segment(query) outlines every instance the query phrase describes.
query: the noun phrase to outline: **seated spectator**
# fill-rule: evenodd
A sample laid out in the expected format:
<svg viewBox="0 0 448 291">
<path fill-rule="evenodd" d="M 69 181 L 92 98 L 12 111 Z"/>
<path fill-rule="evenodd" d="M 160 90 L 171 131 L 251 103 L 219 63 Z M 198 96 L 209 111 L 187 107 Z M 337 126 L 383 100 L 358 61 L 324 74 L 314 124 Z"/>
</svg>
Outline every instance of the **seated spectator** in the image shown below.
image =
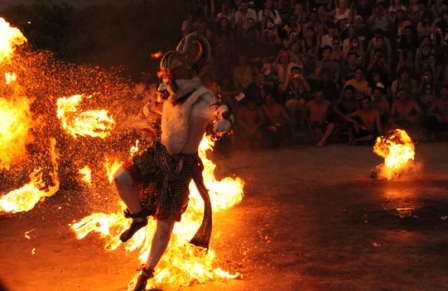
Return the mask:
<svg viewBox="0 0 448 291">
<path fill-rule="evenodd" d="M 337 101 L 340 95 L 340 92 L 338 87 L 331 79 L 331 71 L 328 69 L 324 68 L 321 73 L 322 77 L 316 84 L 315 87 L 321 89 L 324 93 L 324 97 L 332 103 L 332 105 Z"/>
<path fill-rule="evenodd" d="M 417 63 L 416 64 L 415 51 L 411 48 L 409 49 L 405 49 L 400 51 L 399 57 L 399 61 L 396 67 L 396 73 L 399 74 L 399 73 L 403 68 L 407 68 L 411 78 L 415 78 L 419 69 Z"/>
<path fill-rule="evenodd" d="M 389 44 L 391 43 L 387 44 L 386 39 L 381 35 L 377 35 L 376 37 L 369 42 L 369 47 L 367 51 L 369 55 L 371 62 L 374 58 L 374 54 L 379 50 L 380 50 L 382 51 L 385 62 L 390 64 L 390 63 L 392 59 L 392 48 Z"/>
<path fill-rule="evenodd" d="M 427 59 L 426 61 L 422 62 L 422 66 L 420 70 L 421 71 L 423 71 L 427 69 L 430 69 L 434 77 L 434 80 L 437 81 L 441 82 L 442 80 L 443 75 L 442 72 L 442 66 L 441 62 L 438 62 L 435 55 L 434 54 L 430 54 Z"/>
<path fill-rule="evenodd" d="M 389 7 L 388 11 L 389 15 L 394 22 L 396 20 L 396 16 L 399 10 L 400 11 L 406 11 L 406 7 L 402 5 L 402 1 L 400 0 L 393 0 L 390 6 Z"/>
<path fill-rule="evenodd" d="M 400 88 L 398 91 L 398 98 L 393 103 L 391 109 L 389 120 L 391 127 L 390 129 L 411 129 L 415 125 L 419 124 L 423 112 L 415 100 L 411 99 L 408 94 L 406 88 Z"/>
<path fill-rule="evenodd" d="M 341 65 L 343 60 L 343 53 L 341 49 L 341 40 L 338 38 L 334 38 L 332 42 L 332 54 L 331 59 Z"/>
<path fill-rule="evenodd" d="M 241 42 L 241 48 L 243 53 L 247 56 L 248 60 L 247 60 L 249 65 L 253 68 L 259 66 L 260 58 L 260 52 L 263 51 L 263 46 L 256 37 L 256 30 L 254 29 L 248 29 L 246 32 L 246 39 L 242 41 Z"/>
<path fill-rule="evenodd" d="M 274 84 L 274 83 L 278 83 L 278 78 L 277 74 L 274 69 L 273 64 L 269 61 L 269 57 L 265 54 L 263 53 L 260 58 L 261 58 L 261 66 L 259 70 L 259 73 L 263 73 L 265 77 L 265 82 L 270 83 L 273 88 Z"/>
<path fill-rule="evenodd" d="M 357 57 L 356 62 L 356 64 L 361 65 L 365 64 L 364 63 L 365 56 L 364 47 L 363 43 L 359 41 L 358 37 L 354 36 L 349 41 L 349 43 L 346 51 L 344 51 L 344 63 L 349 53 L 356 53 Z"/>
<path fill-rule="evenodd" d="M 351 39 L 352 38 L 357 36 L 356 34 L 356 30 L 354 26 L 353 25 L 349 25 L 347 29 L 347 37 L 343 38 L 339 35 L 339 36 L 342 40 L 342 48 L 343 52 L 346 52 L 348 50 Z"/>
<path fill-rule="evenodd" d="M 294 12 L 293 12 L 296 16 L 296 20 L 299 25 L 302 25 L 307 22 L 308 18 L 307 13 L 304 11 L 303 6 L 301 3 L 296 3 L 294 7 Z"/>
<path fill-rule="evenodd" d="M 354 87 L 350 85 L 345 87 L 340 97 L 333 106 L 333 110 L 335 114 L 335 122 L 338 133 L 342 133 L 347 132 L 348 134 L 349 140 L 353 140 L 353 124 L 346 121 L 345 116 L 356 111 L 360 105 L 357 101 L 354 96 L 355 91 Z"/>
<path fill-rule="evenodd" d="M 248 87 L 248 86 L 252 81 L 252 77 L 253 73 L 251 67 L 248 65 L 247 60 L 247 56 L 244 54 L 242 54 L 238 57 L 239 65 L 234 68 L 233 73 L 233 78 L 235 85 L 239 90 L 243 90 Z"/>
<path fill-rule="evenodd" d="M 443 17 L 443 13 L 446 11 L 448 11 L 448 7 L 444 2 L 443 0 L 435 0 L 435 2 L 432 6 L 431 4 L 431 14 L 432 18 L 436 20 L 436 22 L 441 20 Z"/>
<path fill-rule="evenodd" d="M 183 35 L 184 36 L 185 36 L 192 32 L 196 30 L 196 26 L 197 26 L 199 20 L 193 11 L 189 11 L 187 15 L 187 19 L 182 22 L 181 30 Z"/>
<path fill-rule="evenodd" d="M 320 47 L 322 48 L 326 46 L 332 46 L 332 41 L 336 36 L 336 27 L 334 24 L 330 23 L 327 26 L 327 34 L 326 34 L 321 38 Z"/>
<path fill-rule="evenodd" d="M 448 131 L 448 85 L 443 85 L 440 91 L 440 97 L 434 100 L 431 106 L 428 110 L 426 114 L 425 126 L 428 130 L 430 134 L 431 140 L 433 142 L 437 142 L 437 138 L 436 133 L 438 131 Z"/>
<path fill-rule="evenodd" d="M 282 41 L 278 33 L 278 29 L 276 28 L 274 24 L 273 19 L 269 18 L 267 18 L 261 23 L 262 27 L 260 41 L 263 47 L 262 51 L 266 53 L 271 57 L 275 57 L 282 47 Z"/>
<path fill-rule="evenodd" d="M 400 71 L 396 80 L 392 82 L 391 89 L 391 96 L 394 101 L 397 97 L 398 91 L 401 87 L 407 90 L 407 95 L 411 98 L 415 98 L 417 93 L 418 86 L 416 80 L 415 80 L 410 77 L 410 73 L 408 68 L 404 67 Z"/>
<path fill-rule="evenodd" d="M 219 36 L 219 40 L 216 47 L 214 49 L 216 64 L 219 70 L 224 73 L 229 75 L 233 75 L 233 70 L 236 60 L 234 60 L 235 53 L 234 48 L 234 44 L 230 41 L 229 36 L 226 32 L 221 32 Z"/>
<path fill-rule="evenodd" d="M 345 83 L 345 86 L 352 86 L 356 89 L 355 94 L 356 99 L 359 99 L 363 97 L 371 94 L 371 87 L 370 89 L 369 84 L 365 79 L 365 69 L 361 66 L 357 66 L 355 69 L 355 78 L 353 78 L 349 80 Z"/>
<path fill-rule="evenodd" d="M 241 41 L 247 40 L 248 38 L 248 36 L 247 36 L 249 29 L 251 32 L 254 31 L 256 40 L 259 41 L 261 34 L 260 30 L 258 28 L 257 24 L 254 19 L 250 18 L 248 19 L 247 20 L 247 28 L 246 28 L 243 30 L 242 31 L 240 36 L 239 36 Z"/>
<path fill-rule="evenodd" d="M 289 77 L 290 72 L 292 67 L 298 67 L 303 70 L 303 65 L 300 60 L 297 56 L 293 55 L 291 51 L 281 50 L 278 54 L 272 65 L 274 71 L 277 76 L 277 80 L 280 85 L 284 83 Z"/>
<path fill-rule="evenodd" d="M 336 35 L 342 40 L 346 40 L 344 39 L 348 38 L 348 29 L 350 24 L 348 24 L 347 17 L 345 16 L 340 16 L 340 19 L 337 21 L 336 26 Z"/>
<path fill-rule="evenodd" d="M 223 2 L 221 6 L 221 12 L 218 13 L 216 18 L 216 22 L 219 23 L 220 23 L 222 18 L 226 18 L 228 21 L 232 29 L 235 23 L 235 17 L 234 12 L 230 8 L 228 2 Z"/>
<path fill-rule="evenodd" d="M 314 131 L 317 135 L 319 142 L 315 145 L 318 147 L 322 147 L 326 144 L 329 137 L 333 132 L 335 125 L 334 123 L 329 121 L 328 118 L 329 112 L 331 108 L 331 103 L 324 98 L 324 93 L 318 87 L 313 95 L 313 99 L 307 102 L 305 109 L 305 116 L 309 124 L 309 128 Z"/>
<path fill-rule="evenodd" d="M 363 43 L 364 47 L 367 47 L 367 38 L 369 38 L 370 33 L 368 29 L 366 24 L 364 23 L 363 19 L 360 15 L 356 15 L 355 18 L 355 20 L 353 26 L 356 30 L 356 34 L 360 41 Z"/>
<path fill-rule="evenodd" d="M 247 28 L 247 19 L 252 18 L 256 23 L 258 22 L 257 15 L 256 11 L 251 8 L 249 8 L 248 4 L 248 0 L 241 0 L 240 4 L 237 11 L 235 13 L 235 21 L 237 30 L 241 30 L 241 31 Z"/>
<path fill-rule="evenodd" d="M 292 67 L 289 75 L 279 89 L 280 101 L 281 99 L 285 107 L 288 111 L 291 117 L 293 127 L 296 128 L 296 126 L 303 126 L 305 121 L 305 117 L 303 114 L 304 107 L 307 101 L 308 97 L 306 93 L 311 91 L 311 87 L 307 81 L 304 77 L 299 67 Z M 300 114 L 300 120 L 298 121 L 298 114 Z"/>
<path fill-rule="evenodd" d="M 354 5 L 354 9 L 355 21 L 356 23 L 356 16 L 360 16 L 361 18 L 361 23 L 363 23 L 363 19 L 369 19 L 372 14 L 372 7 L 368 0 L 360 0 L 355 2 Z"/>
<path fill-rule="evenodd" d="M 296 35 L 300 36 L 302 32 L 302 26 L 298 24 L 296 15 L 292 13 L 293 14 L 290 14 L 288 18 L 288 22 L 283 28 L 284 32 L 284 36 L 285 35 L 289 36 L 293 31 Z"/>
<path fill-rule="evenodd" d="M 256 101 L 258 106 L 264 103 L 265 97 L 267 92 L 273 92 L 273 88 L 269 86 L 266 82 L 264 73 L 260 72 L 258 74 L 257 72 L 255 79 L 243 92 L 245 96 Z"/>
<path fill-rule="evenodd" d="M 409 25 L 404 28 L 404 32 L 399 39 L 398 49 L 402 50 L 406 49 L 410 49 L 417 50 L 419 46 L 418 38 L 417 35 L 412 26 Z"/>
<path fill-rule="evenodd" d="M 374 88 L 379 87 L 382 91 L 383 96 L 388 100 L 392 99 L 391 98 L 389 81 L 385 79 L 382 74 L 381 71 L 373 71 L 370 75 L 369 82 L 369 86 L 370 88 Z"/>
<path fill-rule="evenodd" d="M 390 104 L 388 100 L 386 98 L 383 92 L 384 92 L 382 88 L 378 87 L 374 87 L 372 90 L 373 102 L 373 104 L 372 104 L 375 109 L 379 111 L 381 120 L 381 124 L 384 131 L 386 131 L 389 127 L 388 123 L 388 119 L 390 115 Z"/>
<path fill-rule="evenodd" d="M 321 72 L 323 68 L 327 68 L 331 70 L 332 78 L 333 82 L 337 84 L 339 81 L 340 68 L 339 64 L 332 60 L 331 59 L 332 51 L 332 47 L 330 46 L 325 46 L 322 51 L 322 53 L 323 59 L 316 64 L 315 73 L 316 78 L 321 76 Z"/>
<path fill-rule="evenodd" d="M 419 48 L 416 53 L 416 60 L 415 58 L 418 67 L 418 71 L 416 72 L 421 72 L 421 70 L 423 65 L 428 59 L 431 54 L 434 55 L 435 51 L 431 38 L 429 35 L 424 35 L 426 36 L 422 36 Z"/>
<path fill-rule="evenodd" d="M 205 19 L 200 19 L 199 21 L 199 25 L 198 25 L 196 30 L 198 34 L 202 36 L 207 39 L 210 44 L 213 45 L 214 43 L 214 38 L 213 34 L 209 28 L 208 27 L 208 21 Z"/>
<path fill-rule="evenodd" d="M 394 23 L 394 36 L 400 38 L 404 33 L 404 28 L 410 25 L 411 25 L 411 23 L 407 18 L 404 10 L 398 10 L 396 14 L 395 20 Z"/>
<path fill-rule="evenodd" d="M 262 10 L 258 11 L 257 18 L 258 16 L 258 21 L 261 22 L 267 18 L 268 17 L 274 20 L 274 23 L 277 28 L 282 27 L 282 20 L 278 11 L 279 10 L 274 9 L 274 1 L 272 0 L 265 0 L 264 4 L 264 8 Z"/>
<path fill-rule="evenodd" d="M 263 111 L 259 105 L 257 105 L 257 101 L 251 98 L 246 96 L 243 100 L 244 100 L 244 104 L 237 112 L 236 116 L 234 133 L 235 142 L 240 150 L 244 150 L 248 148 L 256 149 L 260 149 L 261 145 L 264 123 L 265 125 L 265 117 Z"/>
<path fill-rule="evenodd" d="M 432 37 L 435 26 L 435 23 L 434 23 L 432 14 L 428 11 L 424 11 L 421 21 L 417 24 L 417 33 L 420 40 L 422 37 L 427 35 Z"/>
<path fill-rule="evenodd" d="M 318 60 L 318 56 L 320 47 L 320 38 L 317 37 L 313 27 L 308 27 L 306 31 L 306 35 L 305 36 L 302 40 L 302 51 L 304 55 L 306 60 L 305 67 L 306 72 L 310 72 L 314 73 L 316 64 Z"/>
<path fill-rule="evenodd" d="M 335 9 L 328 13 L 328 15 L 332 16 L 334 20 L 334 23 L 336 23 L 341 19 L 344 17 L 347 19 L 348 19 L 348 23 L 353 23 L 352 15 L 351 11 L 348 6 L 347 0 L 340 0 L 339 3 L 338 7 L 335 8 Z"/>
<path fill-rule="evenodd" d="M 378 4 L 377 2 L 375 9 L 373 9 L 372 14 L 368 20 L 367 19 L 367 23 L 372 31 L 376 31 L 378 29 L 382 31 L 386 36 L 391 36 L 394 28 L 394 23 L 390 16 L 387 12 L 386 5 L 384 2 L 379 2 Z"/>
<path fill-rule="evenodd" d="M 428 69 L 424 71 L 423 70 L 420 83 L 417 94 L 418 98 L 417 101 L 424 112 L 428 109 L 439 94 L 440 87 L 440 83 L 438 81 L 434 80 L 432 72 L 430 69 Z"/>
<path fill-rule="evenodd" d="M 222 33 L 226 33 L 228 35 L 229 39 L 230 42 L 234 44 L 235 42 L 236 36 L 235 38 L 235 33 L 228 19 L 224 17 L 222 18 L 221 19 L 219 23 L 218 21 L 218 26 L 216 30 L 216 42 L 218 42 L 220 41 L 220 37 Z"/>
<path fill-rule="evenodd" d="M 355 70 L 358 66 L 357 64 L 358 56 L 356 52 L 348 52 L 347 60 L 348 60 L 346 65 L 345 65 L 341 68 L 340 75 L 342 86 L 344 86 L 347 81 L 354 78 L 355 76 Z"/>
<path fill-rule="evenodd" d="M 265 102 L 262 106 L 263 111 L 266 117 L 266 124 L 268 131 L 269 136 L 273 142 L 272 146 L 281 148 L 289 146 L 291 135 L 291 121 L 284 107 L 277 103 L 274 98 L 270 92 L 268 92 L 265 98 Z"/>
<path fill-rule="evenodd" d="M 303 37 L 306 37 L 306 32 L 309 27 L 312 27 L 316 34 L 316 35 L 319 39 L 323 36 L 324 28 L 323 24 L 319 21 L 318 17 L 317 10 L 312 10 L 314 11 L 311 11 L 307 22 L 303 25 L 303 30 L 304 34 Z"/>
<path fill-rule="evenodd" d="M 418 23 L 421 19 L 426 8 L 425 6 L 419 3 L 419 0 L 410 0 L 410 2 L 406 12 L 408 18 L 411 22 L 412 27 L 416 27 Z"/>
<path fill-rule="evenodd" d="M 367 68 L 367 73 L 371 76 L 372 76 L 372 72 L 380 72 L 381 76 L 383 76 L 384 80 L 387 80 L 390 75 L 390 67 L 388 63 L 387 64 L 382 50 L 380 49 L 376 49 L 373 56 Z"/>
<path fill-rule="evenodd" d="M 354 112 L 350 114 L 346 115 L 345 119 L 353 124 L 354 131 L 352 140 L 349 140 L 348 146 L 352 146 L 355 145 L 359 142 L 365 142 L 374 141 L 378 136 L 383 134 L 383 131 L 381 121 L 380 112 L 373 107 L 371 98 L 368 96 L 364 96 L 360 101 L 361 105 L 361 109 Z"/>
<path fill-rule="evenodd" d="M 324 26 L 324 30 L 327 29 L 328 29 L 327 24 L 331 23 L 333 17 L 331 16 L 327 13 L 325 5 L 319 5 L 317 11 L 318 17 L 318 21 Z"/>
</svg>

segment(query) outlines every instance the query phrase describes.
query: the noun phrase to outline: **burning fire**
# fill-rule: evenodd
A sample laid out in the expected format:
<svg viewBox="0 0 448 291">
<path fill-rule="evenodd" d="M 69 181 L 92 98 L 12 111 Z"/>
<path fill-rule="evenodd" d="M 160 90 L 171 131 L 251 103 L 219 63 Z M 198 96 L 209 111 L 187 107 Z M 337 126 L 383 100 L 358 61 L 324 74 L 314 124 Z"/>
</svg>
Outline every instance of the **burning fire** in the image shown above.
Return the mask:
<svg viewBox="0 0 448 291">
<path fill-rule="evenodd" d="M 151 57 L 156 59 L 161 57 L 163 55 L 161 51 L 151 54 Z"/>
<path fill-rule="evenodd" d="M 378 178 L 383 179 L 391 180 L 400 176 L 403 172 L 407 172 L 413 168 L 413 164 L 410 162 L 414 160 L 415 151 L 415 146 L 408 134 L 403 130 L 398 129 L 389 132 L 386 136 L 378 137 L 373 150 L 376 154 L 385 158 L 384 164 L 377 166 Z"/>
<path fill-rule="evenodd" d="M 53 166 L 53 170 L 50 174 L 52 181 L 52 185 L 46 185 L 42 178 L 42 169 L 35 169 L 30 175 L 30 182 L 19 189 L 14 190 L 0 198 L 0 211 L 13 213 L 27 211 L 31 210 L 38 202 L 46 197 L 49 197 L 56 193 L 59 189 L 59 181 L 57 173 L 58 169 L 57 159 L 58 157 L 55 151 L 56 140 L 52 138 L 50 140 L 50 146 L 51 158 Z"/>
<path fill-rule="evenodd" d="M 77 107 L 85 95 L 75 95 L 69 98 L 63 97 L 58 99 L 57 104 L 58 107 L 57 112 L 57 116 L 62 122 L 62 127 L 71 135 L 76 139 L 78 135 L 83 136 L 99 137 L 104 138 L 110 134 L 110 132 L 113 128 L 114 122 L 113 118 L 109 117 L 107 110 L 92 110 L 79 113 Z M 86 98 L 90 98 L 93 96 L 89 96 Z"/>
<path fill-rule="evenodd" d="M 180 223 L 176 223 L 169 245 L 157 268 L 156 277 L 148 282 L 148 288 L 164 285 L 177 286 L 187 286 L 197 282 L 202 283 L 209 280 L 234 278 L 238 275 L 232 275 L 227 272 L 212 266 L 217 259 L 213 250 L 205 251 L 188 243 L 200 225 L 203 213 L 203 202 L 193 182 L 190 185 L 190 199 L 189 206 Z M 214 212 L 232 207 L 242 199 L 244 183 L 241 179 L 226 178 L 220 181 L 216 180 L 213 174 L 215 165 L 205 157 L 206 151 L 212 147 L 213 143 L 205 136 L 201 143 L 199 154 L 202 159 L 205 168 L 203 172 L 205 185 L 209 191 Z M 106 239 L 106 250 L 113 250 L 119 247 L 121 243 L 118 236 L 123 231 L 129 227 L 131 220 L 124 218 L 122 212 L 125 208 L 124 204 L 120 203 L 121 209 L 113 214 L 95 213 L 74 224 L 72 228 L 80 240 L 92 231 L 99 232 L 101 237 Z M 152 236 L 155 230 L 156 221 L 151 218 L 145 231 L 140 231 L 129 241 L 124 246 L 127 251 L 132 251 L 139 248 L 139 258 L 142 263 L 146 261 L 150 248 Z M 136 282 L 137 274 L 130 283 L 131 287 Z"/>
<path fill-rule="evenodd" d="M 80 170 L 79 169 L 79 173 L 83 175 L 81 179 L 83 181 L 90 185 L 92 184 L 91 171 L 91 170 L 87 165 Z"/>
<path fill-rule="evenodd" d="M 0 63 L 7 61 L 11 58 L 14 52 L 16 45 L 20 45 L 27 41 L 19 29 L 11 27 L 8 22 L 7 22 L 2 18 L 0 18 L 0 36 L 1 34 L 0 43 Z"/>
</svg>

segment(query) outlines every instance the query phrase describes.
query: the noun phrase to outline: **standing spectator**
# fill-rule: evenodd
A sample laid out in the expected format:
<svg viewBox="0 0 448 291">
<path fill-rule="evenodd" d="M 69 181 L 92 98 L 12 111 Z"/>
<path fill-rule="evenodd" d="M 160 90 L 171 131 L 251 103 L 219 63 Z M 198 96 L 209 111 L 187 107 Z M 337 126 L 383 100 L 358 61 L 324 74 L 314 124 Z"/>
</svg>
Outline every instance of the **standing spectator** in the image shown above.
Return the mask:
<svg viewBox="0 0 448 291">
<path fill-rule="evenodd" d="M 410 96 L 411 98 L 415 98 L 417 93 L 418 88 L 416 80 L 415 80 L 410 77 L 410 73 L 408 68 L 404 67 L 399 72 L 398 77 L 396 80 L 392 82 L 391 89 L 391 94 L 394 101 L 397 97 L 399 89 L 404 89 L 408 92 L 406 92 L 406 97 Z"/>
<path fill-rule="evenodd" d="M 346 115 L 346 120 L 353 123 L 354 131 L 353 135 L 353 139 L 349 142 L 348 146 L 353 146 L 360 142 L 365 142 L 374 141 L 378 135 L 382 135 L 383 131 L 381 123 L 381 119 L 379 111 L 375 109 L 372 105 L 372 99 L 368 96 L 366 96 L 360 100 L 362 109 L 356 111 L 350 114 Z"/>
<path fill-rule="evenodd" d="M 437 142 L 436 131 L 448 131 L 448 85 L 444 85 L 441 89 L 439 98 L 435 99 L 431 106 L 428 110 L 426 114 L 427 118 L 425 122 L 425 125 L 429 132 L 431 137 L 431 142 Z"/>
<path fill-rule="evenodd" d="M 321 76 L 321 72 L 323 68 L 327 68 L 331 70 L 332 78 L 333 82 L 337 84 L 339 81 L 340 68 L 339 64 L 332 60 L 331 59 L 332 51 L 332 47 L 330 46 L 325 46 L 322 51 L 322 53 L 323 59 L 316 64 L 315 75 L 315 76 L 319 77 Z"/>
<path fill-rule="evenodd" d="M 331 103 L 324 98 L 324 94 L 322 90 L 317 88 L 313 95 L 313 99 L 306 103 L 305 112 L 305 116 L 309 124 L 309 128 L 314 131 L 317 135 L 319 142 L 315 145 L 318 147 L 322 147 L 326 144 L 329 137 L 333 132 L 335 125 L 334 123 L 329 121 L 328 118 L 329 112 L 331 108 Z"/>
</svg>

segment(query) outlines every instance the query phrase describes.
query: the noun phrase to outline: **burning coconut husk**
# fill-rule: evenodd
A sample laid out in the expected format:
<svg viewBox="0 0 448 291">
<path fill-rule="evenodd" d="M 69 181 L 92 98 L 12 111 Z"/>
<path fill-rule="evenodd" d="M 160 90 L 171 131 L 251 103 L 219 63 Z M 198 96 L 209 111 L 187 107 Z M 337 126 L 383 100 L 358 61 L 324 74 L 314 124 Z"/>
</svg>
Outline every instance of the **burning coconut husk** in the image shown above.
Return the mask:
<svg viewBox="0 0 448 291">
<path fill-rule="evenodd" d="M 373 152 L 382 157 L 384 157 L 384 163 L 377 166 L 372 172 L 370 177 L 382 180 L 394 180 L 404 176 L 414 176 L 420 171 L 420 166 L 414 162 L 415 152 L 415 145 L 405 131 L 400 129 L 396 129 L 388 132 L 386 135 L 378 137 L 373 148 Z"/>
</svg>

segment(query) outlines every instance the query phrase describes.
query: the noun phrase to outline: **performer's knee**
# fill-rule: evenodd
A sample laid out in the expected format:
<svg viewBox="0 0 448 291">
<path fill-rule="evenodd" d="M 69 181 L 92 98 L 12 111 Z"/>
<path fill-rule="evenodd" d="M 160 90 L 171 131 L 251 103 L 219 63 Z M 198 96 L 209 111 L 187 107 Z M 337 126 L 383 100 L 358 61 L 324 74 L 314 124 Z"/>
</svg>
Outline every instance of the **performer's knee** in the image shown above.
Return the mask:
<svg viewBox="0 0 448 291">
<path fill-rule="evenodd" d="M 132 185 L 132 179 L 130 175 L 127 171 L 127 170 L 122 167 L 121 167 L 117 169 L 113 175 L 113 181 L 114 185 L 118 188 L 123 186 L 127 186 Z"/>
</svg>

